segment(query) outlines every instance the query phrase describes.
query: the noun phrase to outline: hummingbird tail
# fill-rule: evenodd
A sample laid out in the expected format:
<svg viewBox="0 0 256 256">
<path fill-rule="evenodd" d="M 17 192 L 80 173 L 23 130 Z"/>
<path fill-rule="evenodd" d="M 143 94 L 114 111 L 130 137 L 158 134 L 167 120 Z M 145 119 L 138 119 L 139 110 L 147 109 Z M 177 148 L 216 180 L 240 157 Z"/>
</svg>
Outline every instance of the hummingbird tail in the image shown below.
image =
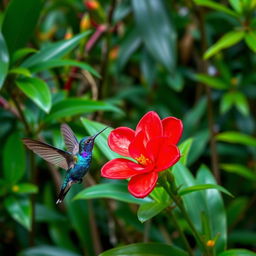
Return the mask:
<svg viewBox="0 0 256 256">
<path fill-rule="evenodd" d="M 61 190 L 58 196 L 58 198 L 56 202 L 56 204 L 62 203 L 62 202 L 64 199 L 66 195 L 70 189 L 72 184 L 73 184 L 73 181 L 69 181 L 67 185 L 61 188 Z"/>
</svg>

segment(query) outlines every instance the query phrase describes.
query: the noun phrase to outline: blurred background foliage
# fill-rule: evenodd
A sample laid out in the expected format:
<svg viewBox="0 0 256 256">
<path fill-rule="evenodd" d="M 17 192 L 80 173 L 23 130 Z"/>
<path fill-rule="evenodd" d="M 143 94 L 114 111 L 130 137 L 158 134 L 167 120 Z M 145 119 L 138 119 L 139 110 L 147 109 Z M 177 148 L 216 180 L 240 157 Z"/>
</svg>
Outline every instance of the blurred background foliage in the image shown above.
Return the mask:
<svg viewBox="0 0 256 256">
<path fill-rule="evenodd" d="M 51 166 L 25 149 L 21 141 L 22 137 L 38 138 L 58 147 L 64 147 L 59 128 L 62 122 L 68 123 L 79 138 L 94 133 L 106 125 L 113 127 L 124 126 L 134 128 L 139 119 L 149 110 L 156 110 L 161 117 L 174 116 L 183 120 L 184 128 L 182 149 L 187 159 L 175 166 L 174 171 L 178 184 L 186 186 L 217 182 L 233 194 L 233 199 L 214 190 L 192 193 L 183 198 L 195 225 L 205 237 L 221 241 L 216 248 L 217 255 L 252 255 L 256 248 L 255 196 L 256 180 L 256 140 L 255 136 L 256 96 L 256 18 L 255 14 L 256 0 L 225 0 L 221 1 L 201 0 L 181 0 L 177 1 L 143 0 L 82 1 L 78 0 L 0 0 L 0 136 L 2 148 L 0 156 L 1 161 L 0 186 L 0 254 L 18 255 L 119 255 L 136 253 L 142 255 L 186 255 L 179 233 L 171 220 L 168 208 L 158 215 L 170 202 L 157 189 L 151 197 L 156 201 L 138 200 L 128 194 L 126 186 L 100 177 L 100 168 L 107 160 L 116 157 L 107 147 L 107 133 L 98 138 L 89 175 L 84 180 L 83 184 L 73 186 L 63 205 L 55 206 L 56 197 L 64 171 Z M 193 247 L 195 242 L 182 218 L 175 212 Z M 133 247 L 123 247 L 106 253 L 111 248 L 133 243 Z M 153 244 L 141 244 L 141 242 L 161 242 L 161 246 L 155 248 Z M 234 250 L 224 251 L 225 248 L 244 248 Z M 76 200 L 71 199 L 82 189 Z"/>
</svg>

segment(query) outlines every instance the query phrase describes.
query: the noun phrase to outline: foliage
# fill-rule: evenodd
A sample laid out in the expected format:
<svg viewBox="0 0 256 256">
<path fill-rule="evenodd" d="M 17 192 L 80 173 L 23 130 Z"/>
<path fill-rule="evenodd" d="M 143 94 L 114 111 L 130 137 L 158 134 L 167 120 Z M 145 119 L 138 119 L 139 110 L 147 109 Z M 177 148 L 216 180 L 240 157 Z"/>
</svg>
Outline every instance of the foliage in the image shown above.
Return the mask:
<svg viewBox="0 0 256 256">
<path fill-rule="evenodd" d="M 66 0 L 60 1 L 8 0 L 0 2 L 0 138 L 2 143 L 0 181 L 0 254 L 25 255 L 152 255 L 212 255 L 227 256 L 256 255 L 255 218 L 256 151 L 255 124 L 256 77 L 254 73 L 256 62 L 256 0 L 235 0 L 215 1 L 209 0 L 179 1 L 153 0 L 127 1 Z M 109 161 L 121 156 L 109 149 L 108 136 L 116 128 L 121 126 L 136 129 L 136 125 L 145 113 L 152 110 L 158 113 L 161 119 L 172 115 L 182 120 L 184 128 L 179 147 L 181 158 L 177 164 L 160 174 L 157 185 L 151 193 L 144 198 L 134 198 L 127 189 L 127 180 L 112 180 L 101 177 L 100 169 Z M 110 127 L 97 137 L 90 171 L 82 183 L 73 185 L 63 204 L 55 204 L 64 173 L 26 150 L 21 139 L 25 137 L 41 140 L 64 150 L 64 144 L 60 132 L 60 123 L 68 123 L 79 138 L 95 134 L 106 126 Z"/>
</svg>

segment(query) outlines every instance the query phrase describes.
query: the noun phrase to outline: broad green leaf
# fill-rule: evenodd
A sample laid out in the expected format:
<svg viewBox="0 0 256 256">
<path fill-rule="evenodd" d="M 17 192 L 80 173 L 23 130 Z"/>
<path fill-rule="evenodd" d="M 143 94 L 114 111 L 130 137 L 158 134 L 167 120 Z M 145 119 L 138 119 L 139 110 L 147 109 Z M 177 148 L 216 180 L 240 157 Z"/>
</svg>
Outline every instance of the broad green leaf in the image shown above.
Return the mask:
<svg viewBox="0 0 256 256">
<path fill-rule="evenodd" d="M 6 198 L 4 202 L 5 207 L 12 218 L 29 230 L 31 229 L 31 225 L 32 209 L 31 203 L 28 199 L 24 200 L 19 200 L 12 196 L 10 196 Z"/>
<path fill-rule="evenodd" d="M 91 221 L 91 217 L 90 212 L 94 209 L 90 209 L 90 202 L 85 200 L 81 201 L 77 200 L 72 200 L 77 193 L 83 188 L 82 183 L 80 186 L 78 185 L 72 187 L 72 188 L 67 195 L 64 201 L 67 210 L 68 219 L 71 225 L 75 231 L 79 239 L 79 242 L 84 249 L 84 254 L 88 255 L 96 255 L 93 243 L 91 232 L 87 232 L 91 230 L 91 226 L 90 221 Z"/>
<path fill-rule="evenodd" d="M 245 247 L 246 245 L 249 246 L 253 244 L 255 244 L 256 240 L 256 233 L 255 231 L 247 230 L 238 230 L 236 229 L 229 233 L 229 242 L 233 244 L 234 242 L 235 244 L 237 243 L 244 246 Z"/>
<path fill-rule="evenodd" d="M 136 24 L 139 32 L 141 36 L 142 40 L 150 54 L 168 70 L 172 72 L 175 67 L 176 63 L 176 32 L 174 28 L 170 22 L 166 8 L 162 1 L 143 0 L 137 1 L 138 0 L 133 0 L 132 5 L 135 17 Z"/>
<path fill-rule="evenodd" d="M 223 187 L 215 184 L 199 184 L 201 185 L 196 185 L 188 187 L 184 189 L 181 189 L 178 194 L 182 196 L 187 194 L 190 193 L 202 190 L 215 189 L 220 191 L 232 197 L 234 196 L 227 190 Z"/>
<path fill-rule="evenodd" d="M 132 54 L 138 49 L 141 44 L 141 39 L 137 30 L 138 29 L 133 29 L 126 34 L 120 44 L 120 48 L 118 54 L 117 64 L 120 70 L 121 69 L 122 69 L 128 61 Z"/>
<path fill-rule="evenodd" d="M 140 206 L 137 213 L 139 221 L 144 222 L 152 218 L 161 212 L 168 206 L 170 205 L 170 201 L 169 203 L 161 203 L 153 201 L 154 202 L 150 202 L 140 205 Z"/>
<path fill-rule="evenodd" d="M 44 205 L 40 204 L 36 204 L 35 209 L 35 216 L 36 222 L 47 222 L 47 223 L 51 222 L 55 223 L 62 222 L 61 224 L 62 226 L 63 222 L 67 221 L 66 217 L 65 217 L 58 212 L 57 210 L 51 209 L 47 207 Z"/>
<path fill-rule="evenodd" d="M 38 191 L 38 187 L 36 185 L 29 183 L 19 183 L 21 184 L 13 185 L 11 189 L 12 191 L 12 192 L 20 194 L 27 193 L 37 193 Z"/>
<path fill-rule="evenodd" d="M 232 250 L 228 250 L 223 252 L 217 255 L 220 256 L 256 256 L 256 253 L 245 249 L 230 249 Z"/>
<path fill-rule="evenodd" d="M 37 65 L 56 59 L 59 59 L 69 52 L 73 50 L 79 43 L 81 39 L 82 39 L 90 33 L 90 31 L 89 31 L 79 34 L 68 40 L 65 40 L 50 44 L 43 48 L 33 55 L 25 60 L 22 64 L 23 67 L 27 67 L 32 68 Z"/>
<path fill-rule="evenodd" d="M 18 133 L 14 133 L 8 137 L 6 144 L 4 145 L 3 158 L 3 171 L 5 180 L 9 182 L 10 184 L 14 184 L 20 180 L 23 176 L 25 172 L 26 161 L 25 160 L 25 150 L 23 145 L 22 144 L 21 139 Z"/>
<path fill-rule="evenodd" d="M 9 184 L 5 181 L 7 180 L 1 179 L 0 180 L 0 196 L 2 196 L 8 193 L 9 191 L 8 192 L 9 188 Z"/>
<path fill-rule="evenodd" d="M 29 54 L 37 52 L 37 50 L 32 48 L 23 48 L 21 49 L 20 49 L 14 52 L 13 56 L 12 57 L 12 62 L 14 63 L 19 60 L 20 60 Z"/>
<path fill-rule="evenodd" d="M 43 110 L 48 113 L 51 107 L 51 93 L 48 85 L 42 80 L 38 78 L 32 77 L 27 77 L 23 78 L 20 78 L 16 80 L 16 82 L 20 90 L 36 104 Z"/>
<path fill-rule="evenodd" d="M 1 32 L 0 33 L 0 50 L 1 48 L 0 55 L 0 90 L 1 88 L 2 87 L 8 72 L 9 62 L 9 55 L 8 50 L 6 45 L 5 40 Z"/>
<path fill-rule="evenodd" d="M 238 91 L 233 93 L 234 95 L 233 94 L 234 100 L 234 102 L 239 112 L 244 115 L 247 116 L 249 115 L 249 107 L 247 99 L 245 95 L 240 92 L 239 93 Z"/>
<path fill-rule="evenodd" d="M 228 205 L 227 210 L 227 215 L 228 227 L 232 227 L 239 219 L 248 206 L 249 202 L 249 199 L 245 197 L 239 197 L 235 199 Z"/>
<path fill-rule="evenodd" d="M 146 49 L 145 49 L 142 54 L 141 60 L 140 63 L 140 68 L 142 73 L 143 79 L 143 83 L 144 81 L 147 85 L 148 86 L 152 86 L 154 82 L 156 75 L 157 65 L 156 67 L 156 62 L 148 52 Z"/>
<path fill-rule="evenodd" d="M 86 99 L 76 98 L 69 98 L 64 100 L 60 101 L 53 105 L 51 110 L 49 114 L 45 119 L 44 122 L 48 122 L 55 121 L 62 118 L 66 118 L 71 116 L 78 115 L 86 114 L 97 111 L 111 111 L 120 113 L 121 111 L 116 107 L 108 103 L 103 102 L 99 101 L 95 101 Z"/>
<path fill-rule="evenodd" d="M 82 69 L 86 70 L 91 73 L 95 76 L 99 78 L 100 78 L 100 74 L 93 68 L 89 65 L 83 62 L 79 62 L 74 60 L 64 59 L 57 59 L 59 60 L 53 59 L 55 60 L 51 60 L 44 62 L 39 63 L 35 65 L 30 68 L 31 72 L 36 73 L 40 71 L 48 69 L 57 67 L 74 66 L 78 67 Z"/>
<path fill-rule="evenodd" d="M 80 256 L 80 255 L 71 251 L 54 246 L 43 245 L 39 245 L 41 246 L 32 247 L 22 251 L 19 254 L 19 256 L 57 256 Z"/>
<path fill-rule="evenodd" d="M 236 143 L 248 146 L 255 146 L 256 148 L 256 139 L 253 137 L 249 135 L 240 133 L 241 132 L 231 131 L 227 131 L 229 132 L 224 132 L 217 135 L 216 138 L 219 141 L 227 142 L 232 143 Z"/>
<path fill-rule="evenodd" d="M 203 202 L 203 197 L 201 193 L 203 192 L 199 191 L 194 193 L 188 194 L 183 196 L 183 201 L 186 209 L 190 217 L 196 228 L 199 232 L 201 232 L 202 226 L 200 219 L 202 211 L 203 212 L 205 212 L 205 205 L 201 202 Z M 196 185 L 196 181 L 195 179 L 189 170 L 183 165 L 179 162 L 173 166 L 172 170 L 177 186 L 179 186 L 183 189 L 191 186 L 195 186 Z"/>
<path fill-rule="evenodd" d="M 113 159 L 120 157 L 121 156 L 111 150 L 108 145 L 108 137 L 113 128 L 110 127 L 106 130 L 99 136 L 98 137 L 95 142 L 99 149 L 106 157 L 106 158 L 110 160 Z M 81 122 L 82 122 L 89 135 L 92 136 L 98 132 L 106 127 L 106 125 L 93 121 L 89 120 L 85 118 L 81 118 Z"/>
<path fill-rule="evenodd" d="M 221 164 L 221 169 L 222 169 L 228 172 L 233 173 L 234 173 L 250 180 L 255 181 L 256 181 L 256 172 L 255 172 L 247 167 L 243 165 L 239 164 Z"/>
<path fill-rule="evenodd" d="M 127 184 L 113 183 L 108 183 L 106 184 L 100 184 L 92 186 L 83 190 L 76 195 L 74 199 L 76 200 L 83 199 L 107 198 L 115 199 L 121 201 L 131 203 L 141 204 L 152 201 L 148 198 L 140 199 L 134 197 L 129 193 L 127 188 Z"/>
<path fill-rule="evenodd" d="M 254 52 L 256 52 L 256 43 L 255 45 L 256 37 L 256 31 L 248 31 L 250 32 L 246 33 L 245 37 L 245 41 L 249 48 Z"/>
<path fill-rule="evenodd" d="M 216 252 L 218 253 L 226 249 L 227 239 L 227 223 L 225 209 L 224 205 L 223 200 L 219 191 L 215 189 L 209 189 L 201 192 L 203 196 L 205 207 L 204 211 L 207 217 L 209 223 L 209 227 L 211 232 L 211 237 L 208 239 L 213 239 L 217 234 L 219 237 L 214 248 L 215 248 Z M 197 182 L 204 184 L 217 184 L 213 176 L 209 170 L 206 166 L 202 165 L 199 169 L 197 176 Z"/>
<path fill-rule="evenodd" d="M 224 114 L 228 111 L 230 110 L 234 103 L 234 99 L 233 94 L 232 92 L 227 92 L 229 93 L 225 93 L 221 99 L 220 107 L 220 111 L 223 115 Z"/>
<path fill-rule="evenodd" d="M 181 157 L 180 162 L 184 165 L 186 166 L 188 154 L 189 154 L 192 144 L 193 140 L 193 138 L 190 138 L 186 140 L 179 146 L 180 154 L 181 152 Z"/>
<path fill-rule="evenodd" d="M 232 31 L 227 33 L 213 45 L 205 52 L 204 57 L 206 59 L 208 59 L 223 49 L 228 48 L 234 45 L 239 42 L 243 39 L 245 35 L 244 31 Z"/>
<path fill-rule="evenodd" d="M 29 69 L 28 69 L 21 67 L 16 67 L 18 68 L 14 68 L 9 71 L 10 74 L 13 74 L 22 75 L 26 77 L 31 77 L 32 75 L 32 74 Z"/>
<path fill-rule="evenodd" d="M 230 9 L 226 7 L 226 6 L 219 3 L 214 2 L 216 1 L 204 0 L 194 0 L 194 2 L 198 5 L 208 7 L 218 11 L 220 11 L 225 13 L 236 18 L 239 18 L 239 14 L 238 14 Z"/>
<path fill-rule="evenodd" d="M 154 201 L 144 203 L 140 205 L 138 210 L 137 213 L 138 219 L 142 222 L 144 222 L 150 219 L 158 214 L 163 211 L 166 207 L 170 206 L 171 202 L 169 195 L 167 193 L 163 187 L 155 187 L 153 191 L 150 194 L 150 196 Z"/>
<path fill-rule="evenodd" d="M 212 88 L 222 90 L 228 89 L 230 85 L 225 82 L 225 81 L 220 78 L 211 76 L 210 75 L 202 74 L 196 74 L 195 76 L 196 80 Z"/>
<path fill-rule="evenodd" d="M 232 7 L 237 13 L 241 13 L 242 11 L 242 4 L 240 0 L 229 0 L 229 2 Z"/>
<path fill-rule="evenodd" d="M 16 0 L 11 0 L 6 11 L 2 26 L 2 31 L 6 41 L 10 55 L 16 50 L 22 47 L 27 43 L 31 36 L 34 30 L 38 20 L 42 6 L 42 1 L 40 0 L 34 1 L 36 0 L 22 0 L 24 1 Z"/>
<path fill-rule="evenodd" d="M 127 255 L 134 256 L 168 256 L 172 255 L 179 256 L 187 256 L 188 254 L 184 251 L 175 246 L 159 243 L 138 243 L 136 244 L 132 244 L 115 248 L 104 252 L 99 255 L 100 256 L 123 256 Z"/>
</svg>

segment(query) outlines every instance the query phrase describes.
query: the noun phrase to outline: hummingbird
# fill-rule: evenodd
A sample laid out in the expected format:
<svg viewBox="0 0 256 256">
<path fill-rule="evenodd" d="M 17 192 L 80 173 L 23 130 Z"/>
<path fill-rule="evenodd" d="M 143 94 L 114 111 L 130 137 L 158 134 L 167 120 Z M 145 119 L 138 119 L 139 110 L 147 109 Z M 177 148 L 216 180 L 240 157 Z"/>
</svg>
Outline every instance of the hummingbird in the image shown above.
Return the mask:
<svg viewBox="0 0 256 256">
<path fill-rule="evenodd" d="M 94 144 L 95 138 L 105 130 L 109 127 L 106 127 L 102 130 L 97 133 L 93 136 L 84 137 L 79 143 L 71 128 L 66 124 L 61 124 L 61 131 L 67 150 L 67 151 L 62 150 L 41 141 L 27 138 L 22 139 L 23 142 L 28 148 L 48 162 L 62 168 L 66 170 L 66 175 L 61 187 L 56 203 L 57 204 L 61 203 L 70 189 L 73 183 L 81 183 L 85 175 L 88 171 L 91 163 L 92 157 L 92 152 Z"/>
</svg>

